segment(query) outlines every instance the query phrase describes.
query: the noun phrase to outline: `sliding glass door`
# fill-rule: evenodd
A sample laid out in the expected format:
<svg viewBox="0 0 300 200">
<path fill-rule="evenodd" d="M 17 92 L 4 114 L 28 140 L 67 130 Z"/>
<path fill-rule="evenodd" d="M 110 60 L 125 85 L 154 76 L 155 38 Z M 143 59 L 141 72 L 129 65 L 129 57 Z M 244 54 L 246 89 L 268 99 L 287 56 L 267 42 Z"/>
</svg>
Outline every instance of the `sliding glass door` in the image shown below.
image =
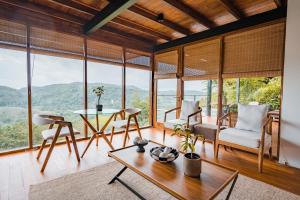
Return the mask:
<svg viewBox="0 0 300 200">
<path fill-rule="evenodd" d="M 0 48 L 0 66 L 1 71 L 0 76 L 0 151 L 6 151 L 18 148 L 28 147 L 28 135 L 29 131 L 28 126 L 28 115 L 27 78 L 26 51 L 22 51 L 6 49 Z"/>
<path fill-rule="evenodd" d="M 139 114 L 138 119 L 140 127 L 147 126 L 151 125 L 150 124 L 150 78 L 151 74 L 150 71 L 146 70 L 142 70 L 133 68 L 126 68 L 126 108 L 139 108 L 142 110 L 140 116 Z"/>
<path fill-rule="evenodd" d="M 76 110 L 83 109 L 84 102 L 83 97 L 83 61 L 78 59 L 74 59 L 52 56 L 37 54 L 31 54 L 32 98 L 32 109 L 33 115 L 41 113 L 46 114 L 51 114 L 64 116 L 65 120 L 73 122 L 73 127 L 80 131 L 81 131 L 83 137 L 83 123 L 79 115 L 72 113 Z M 42 139 L 41 135 L 41 131 L 48 127 L 44 126 L 44 127 L 33 125 L 33 139 L 35 145 L 41 144 Z"/>
<path fill-rule="evenodd" d="M 177 79 L 162 79 L 157 81 L 157 122 L 163 122 L 164 118 L 164 113 L 168 110 L 176 107 L 177 97 Z M 169 119 L 174 118 L 172 119 L 176 118 L 176 112 L 173 112 L 168 115 Z"/>
</svg>

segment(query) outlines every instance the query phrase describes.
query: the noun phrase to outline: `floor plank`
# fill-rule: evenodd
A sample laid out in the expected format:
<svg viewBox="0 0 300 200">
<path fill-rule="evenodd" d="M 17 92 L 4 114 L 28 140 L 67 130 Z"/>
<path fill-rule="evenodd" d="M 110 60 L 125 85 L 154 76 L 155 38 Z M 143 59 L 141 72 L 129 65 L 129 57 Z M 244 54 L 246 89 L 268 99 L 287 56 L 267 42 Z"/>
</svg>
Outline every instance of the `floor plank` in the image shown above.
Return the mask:
<svg viewBox="0 0 300 200">
<path fill-rule="evenodd" d="M 30 151 L 2 156 L 0 156 L 0 200 L 14 199 L 19 200 L 27 199 L 28 190 L 30 185 L 36 184 L 60 177 L 69 174 L 84 170 L 112 161 L 107 155 L 109 148 L 101 138 L 98 147 L 93 143 L 80 163 L 77 163 L 73 148 L 71 153 L 69 153 L 66 145 L 59 145 L 55 147 L 44 174 L 41 174 L 39 171 L 48 149 L 47 147 L 38 162 L 36 158 L 37 151 Z M 211 144 L 198 142 L 196 146 L 196 151 L 204 158 L 239 170 L 242 174 L 273 185 L 283 189 L 300 195 L 300 170 L 280 165 L 273 161 L 266 159 L 264 165 L 264 173 L 260 174 L 257 171 L 257 156 L 252 154 L 235 150 L 225 150 L 221 147 L 218 161 L 213 158 L 213 149 Z M 148 129 L 143 129 L 142 133 L 145 138 L 162 143 L 162 131 L 158 129 L 150 128 Z M 178 148 L 181 139 L 175 136 L 171 137 L 168 133 L 164 144 Z M 115 135 L 113 143 L 115 148 L 121 147 L 124 135 Z M 79 152 L 82 152 L 88 141 L 82 141 L 78 143 Z M 131 145 L 133 138 L 138 134 L 135 132 L 130 132 L 131 140 L 127 143 Z"/>
</svg>

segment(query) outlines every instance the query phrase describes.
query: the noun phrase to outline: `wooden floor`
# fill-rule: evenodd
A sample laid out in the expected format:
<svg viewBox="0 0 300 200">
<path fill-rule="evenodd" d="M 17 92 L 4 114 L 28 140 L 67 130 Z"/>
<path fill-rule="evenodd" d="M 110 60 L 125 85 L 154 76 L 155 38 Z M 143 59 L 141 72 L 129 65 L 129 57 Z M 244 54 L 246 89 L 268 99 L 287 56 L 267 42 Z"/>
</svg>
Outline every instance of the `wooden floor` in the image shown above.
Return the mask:
<svg viewBox="0 0 300 200">
<path fill-rule="evenodd" d="M 58 145 L 54 150 L 44 174 L 39 173 L 42 162 L 38 162 L 35 158 L 38 151 L 31 151 L 3 156 L 0 157 L 0 200 L 19 200 L 27 199 L 28 190 L 30 185 L 39 183 L 69 174 L 84 170 L 109 162 L 111 159 L 107 157 L 108 147 L 101 138 L 98 147 L 93 143 L 85 156 L 78 165 L 74 153 L 69 154 L 66 145 Z M 212 145 L 208 143 L 204 145 L 198 141 L 196 148 L 197 152 L 201 154 L 202 157 L 239 170 L 241 174 L 257 179 L 294 193 L 300 195 L 300 170 L 295 169 L 279 165 L 275 161 L 265 160 L 264 173 L 261 174 L 257 173 L 257 156 L 247 153 L 235 150 L 233 151 L 221 149 L 218 160 L 214 160 L 213 156 Z M 144 137 L 158 142 L 162 142 L 162 131 L 153 128 L 141 130 Z M 180 139 L 179 137 L 167 135 L 165 144 L 174 147 L 178 147 Z M 116 148 L 121 146 L 123 139 L 123 135 L 115 135 L 113 144 Z M 87 141 L 78 142 L 79 151 L 82 152 L 87 142 Z M 131 132 L 131 139 L 138 134 Z M 40 160 L 43 161 L 46 150 Z M 128 143 L 133 143 L 132 140 Z"/>
</svg>

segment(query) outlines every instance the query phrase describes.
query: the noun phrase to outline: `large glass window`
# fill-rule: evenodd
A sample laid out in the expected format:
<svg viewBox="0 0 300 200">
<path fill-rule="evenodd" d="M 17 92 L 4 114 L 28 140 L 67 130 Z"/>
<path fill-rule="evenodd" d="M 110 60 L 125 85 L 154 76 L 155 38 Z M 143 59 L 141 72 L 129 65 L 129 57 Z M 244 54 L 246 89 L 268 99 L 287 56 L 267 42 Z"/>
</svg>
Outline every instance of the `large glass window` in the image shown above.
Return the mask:
<svg viewBox="0 0 300 200">
<path fill-rule="evenodd" d="M 32 109 L 33 114 L 38 113 L 61 115 L 65 117 L 65 120 L 73 122 L 73 127 L 79 130 L 83 133 L 83 123 L 79 115 L 72 113 L 76 110 L 83 109 L 83 60 L 65 58 L 59 57 L 36 54 L 32 54 L 31 57 L 32 65 L 31 63 L 32 81 Z M 34 144 L 40 144 L 42 140 L 41 131 L 48 127 L 44 127 L 33 125 L 33 134 Z"/>
<path fill-rule="evenodd" d="M 88 88 L 88 108 L 95 109 L 97 102 L 97 98 L 93 92 L 93 89 L 99 86 L 104 86 L 104 94 L 101 99 L 101 104 L 103 105 L 103 109 L 122 109 L 122 68 L 123 67 L 109 64 L 105 64 L 98 62 L 93 62 L 89 61 L 88 64 L 87 74 Z M 100 125 L 103 125 L 105 123 L 109 116 L 104 116 L 100 115 L 99 118 Z M 90 116 L 89 117 L 93 125 L 97 125 L 94 117 Z"/>
<path fill-rule="evenodd" d="M 1 71 L 0 76 L 0 151 L 5 151 L 28 146 L 28 130 L 27 105 L 28 100 L 27 97 L 27 74 L 26 55 L 26 51 L 20 51 L 4 49 L 0 48 L 0 66 Z"/>
<path fill-rule="evenodd" d="M 184 84 L 184 99 L 186 100 L 195 101 L 199 101 L 199 104 L 202 109 L 202 113 L 204 122 L 213 123 L 217 122 L 216 121 L 217 111 L 218 93 L 217 82 L 216 80 L 199 80 L 195 81 L 185 81 Z"/>
<path fill-rule="evenodd" d="M 280 108 L 280 100 L 281 82 L 281 78 L 277 77 L 271 78 L 264 77 L 262 78 L 255 78 L 225 79 L 223 89 L 223 105 L 233 105 L 238 103 L 249 104 L 268 104 L 272 110 L 276 110 Z"/>
<path fill-rule="evenodd" d="M 157 81 L 157 121 L 159 122 L 163 122 L 164 118 L 164 112 L 168 110 L 176 107 L 177 95 L 176 96 L 177 86 L 177 79 L 163 79 Z M 168 115 L 169 118 L 167 119 L 174 119 L 176 116 L 176 112 L 173 112 Z"/>
<path fill-rule="evenodd" d="M 144 126 L 149 126 L 150 124 L 149 116 L 150 112 L 150 92 L 149 94 L 150 90 L 149 91 L 150 85 L 150 75 L 151 75 L 150 71 L 131 68 L 126 68 L 126 108 L 132 107 L 135 108 L 140 108 L 142 111 L 138 118 L 139 124 L 141 127 Z"/>
</svg>

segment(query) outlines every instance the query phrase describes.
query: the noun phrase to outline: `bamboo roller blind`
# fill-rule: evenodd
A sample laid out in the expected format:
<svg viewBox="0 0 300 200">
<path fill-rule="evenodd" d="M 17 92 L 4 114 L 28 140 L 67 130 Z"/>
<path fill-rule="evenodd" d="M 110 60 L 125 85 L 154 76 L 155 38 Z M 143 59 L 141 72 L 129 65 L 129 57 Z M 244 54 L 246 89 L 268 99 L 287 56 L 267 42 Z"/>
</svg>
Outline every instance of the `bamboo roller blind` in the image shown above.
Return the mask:
<svg viewBox="0 0 300 200">
<path fill-rule="evenodd" d="M 155 55 L 155 63 L 156 61 L 155 70 L 155 74 L 157 75 L 176 74 L 177 74 L 178 60 L 178 54 L 177 50 L 172 50 L 174 51 L 171 51 Z"/>
<path fill-rule="evenodd" d="M 151 70 L 150 54 L 147 54 L 147 53 L 134 50 L 130 49 L 126 49 L 126 63 L 127 63 L 126 67 L 133 67 L 140 66 L 145 68 L 146 69 Z"/>
<path fill-rule="evenodd" d="M 22 24 L 15 23 L 10 21 L 2 20 L 0 20 L 0 44 L 5 45 L 12 45 L 22 47 L 26 47 L 26 34 L 27 36 L 26 26 Z"/>
<path fill-rule="evenodd" d="M 66 34 L 61 33 L 38 28 L 32 26 L 31 30 L 31 34 L 30 38 L 31 46 L 32 49 L 38 52 L 41 51 L 51 52 L 59 54 L 61 53 L 64 54 L 69 54 L 81 56 L 83 55 L 84 49 L 83 38 Z"/>
<path fill-rule="evenodd" d="M 192 79 L 214 79 L 218 77 L 219 68 L 220 62 L 220 39 L 216 39 L 210 41 L 202 42 L 184 47 L 184 75 L 183 79 L 185 80 Z"/>
<path fill-rule="evenodd" d="M 224 60 L 223 77 L 230 78 L 238 77 L 269 76 L 278 76 L 283 66 L 284 39 L 285 25 L 283 21 L 279 23 L 259 28 L 241 33 L 227 36 L 224 39 Z"/>
<path fill-rule="evenodd" d="M 88 58 L 90 58 L 102 61 L 106 61 L 116 63 L 123 63 L 123 51 L 122 47 L 105 43 L 103 42 L 92 40 L 87 40 L 87 52 Z"/>
</svg>

